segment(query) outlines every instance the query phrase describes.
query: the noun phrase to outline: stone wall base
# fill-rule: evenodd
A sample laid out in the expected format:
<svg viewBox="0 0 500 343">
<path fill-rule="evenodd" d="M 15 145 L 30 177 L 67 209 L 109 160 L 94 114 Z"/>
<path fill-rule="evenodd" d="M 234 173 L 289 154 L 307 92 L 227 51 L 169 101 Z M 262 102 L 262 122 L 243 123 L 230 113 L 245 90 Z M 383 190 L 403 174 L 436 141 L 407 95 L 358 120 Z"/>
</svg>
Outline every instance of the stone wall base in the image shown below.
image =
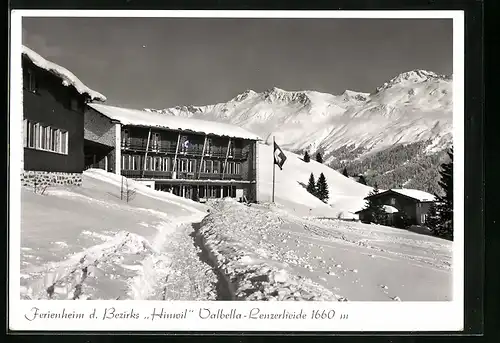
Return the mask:
<svg viewBox="0 0 500 343">
<path fill-rule="evenodd" d="M 82 186 L 82 173 L 72 173 L 56 172 L 34 171 L 23 171 L 21 174 L 21 184 L 26 187 L 42 187 L 56 185 L 67 185 Z"/>
</svg>

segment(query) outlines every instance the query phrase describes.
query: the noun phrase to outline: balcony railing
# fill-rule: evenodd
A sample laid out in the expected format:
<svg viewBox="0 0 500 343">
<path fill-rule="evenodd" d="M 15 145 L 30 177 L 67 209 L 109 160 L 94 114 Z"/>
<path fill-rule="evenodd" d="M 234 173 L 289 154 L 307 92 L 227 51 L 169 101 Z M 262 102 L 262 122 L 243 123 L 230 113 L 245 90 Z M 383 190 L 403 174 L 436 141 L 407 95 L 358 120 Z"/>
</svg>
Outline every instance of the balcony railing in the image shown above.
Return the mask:
<svg viewBox="0 0 500 343">
<path fill-rule="evenodd" d="M 126 177 L 138 179 L 138 178 L 153 179 L 172 179 L 173 172 L 169 171 L 158 171 L 126 170 L 122 170 L 120 174 Z M 243 179 L 242 175 L 238 174 L 224 174 L 224 178 L 222 178 L 222 173 L 201 173 L 199 179 L 200 180 L 241 180 Z M 176 179 L 182 179 L 193 180 L 198 179 L 198 172 L 177 172 Z"/>
<path fill-rule="evenodd" d="M 221 158 L 225 158 L 227 153 L 227 148 L 215 148 L 207 150 L 203 153 L 203 149 L 192 147 L 194 148 L 183 149 L 179 149 L 178 154 L 180 156 L 184 155 L 201 157 L 203 154 L 205 158 L 206 157 Z M 165 147 L 160 146 L 162 145 L 154 146 L 150 145 L 148 148 L 148 152 L 153 153 L 168 154 L 175 155 L 176 151 L 176 148 L 171 146 Z M 144 152 L 146 151 L 146 144 L 140 143 L 132 143 L 122 142 L 121 146 L 122 150 L 126 150 Z M 228 156 L 229 159 L 235 159 L 244 160 L 248 158 L 248 152 L 243 152 L 241 148 L 233 148 Z"/>
</svg>

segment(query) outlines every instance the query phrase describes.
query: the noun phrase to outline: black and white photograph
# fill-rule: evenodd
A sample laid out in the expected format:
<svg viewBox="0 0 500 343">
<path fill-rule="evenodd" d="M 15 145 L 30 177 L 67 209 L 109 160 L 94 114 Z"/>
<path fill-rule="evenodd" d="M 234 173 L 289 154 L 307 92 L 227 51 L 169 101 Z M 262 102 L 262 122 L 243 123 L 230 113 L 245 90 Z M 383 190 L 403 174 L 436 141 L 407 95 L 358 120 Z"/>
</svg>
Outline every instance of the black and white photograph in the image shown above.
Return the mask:
<svg viewBox="0 0 500 343">
<path fill-rule="evenodd" d="M 463 164 L 463 88 L 463 71 L 457 69 L 456 16 L 370 16 L 270 17 L 227 15 L 183 16 L 95 15 L 80 11 L 66 15 L 32 12 L 19 16 L 19 32 L 12 37 L 10 135 L 12 169 L 20 178 L 9 182 L 19 207 L 10 219 L 20 223 L 12 236 L 11 274 L 20 304 L 43 301 L 47 314 L 54 300 L 92 300 L 84 306 L 95 306 L 101 301 L 201 302 L 277 302 L 283 306 L 304 302 L 323 304 L 331 302 L 392 304 L 401 303 L 462 303 L 463 255 L 463 216 L 456 203 L 463 204 L 463 172 L 454 159 Z M 198 319 L 233 318 L 238 310 L 206 310 L 194 311 Z M 42 319 L 44 310 L 26 305 L 25 318 Z"/>
</svg>

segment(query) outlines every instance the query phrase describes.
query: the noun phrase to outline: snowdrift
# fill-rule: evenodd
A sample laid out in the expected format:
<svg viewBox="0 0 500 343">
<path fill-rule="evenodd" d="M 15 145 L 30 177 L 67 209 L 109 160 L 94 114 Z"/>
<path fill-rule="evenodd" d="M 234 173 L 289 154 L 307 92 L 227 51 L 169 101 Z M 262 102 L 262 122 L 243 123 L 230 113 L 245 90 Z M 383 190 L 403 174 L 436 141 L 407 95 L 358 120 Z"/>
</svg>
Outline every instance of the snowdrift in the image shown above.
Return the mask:
<svg viewBox="0 0 500 343">
<path fill-rule="evenodd" d="M 315 219 L 296 216 L 271 204 L 241 204 L 232 199 L 215 200 L 210 214 L 200 223 L 200 228 L 196 231 L 215 266 L 223 276 L 235 300 L 286 300 L 299 301 L 303 300 L 358 301 L 446 301 L 452 299 L 452 262 L 453 244 L 447 240 L 389 227 L 332 219 Z"/>
<path fill-rule="evenodd" d="M 128 203 L 120 198 L 121 177 L 101 170 L 89 170 L 83 173 L 83 185 L 79 187 L 69 187 L 57 186 L 49 187 L 43 195 L 35 193 L 29 188 L 22 188 L 21 247 L 21 298 L 26 299 L 159 299 L 182 300 L 210 299 L 215 297 L 211 285 L 215 280 L 215 275 L 210 274 L 211 268 L 198 259 L 198 251 L 193 244 L 190 234 L 193 230 L 191 223 L 201 220 L 207 213 L 207 206 L 168 193 L 155 191 L 129 179 L 129 187 L 137 192 Z"/>
<path fill-rule="evenodd" d="M 345 219 L 351 219 L 357 216 L 353 214 L 365 206 L 365 198 L 373 188 L 361 184 L 324 165 L 312 160 L 308 163 L 304 162 L 301 156 L 288 151 L 284 151 L 287 158 L 282 171 L 276 166 L 275 202 L 299 215 L 306 216 L 318 216 L 333 217 Z M 270 145 L 258 144 L 259 198 L 261 202 L 271 202 L 272 198 L 273 149 Z M 306 191 L 306 187 L 311 173 L 313 173 L 316 181 L 322 172 L 327 180 L 329 191 L 329 199 L 327 205 Z"/>
</svg>

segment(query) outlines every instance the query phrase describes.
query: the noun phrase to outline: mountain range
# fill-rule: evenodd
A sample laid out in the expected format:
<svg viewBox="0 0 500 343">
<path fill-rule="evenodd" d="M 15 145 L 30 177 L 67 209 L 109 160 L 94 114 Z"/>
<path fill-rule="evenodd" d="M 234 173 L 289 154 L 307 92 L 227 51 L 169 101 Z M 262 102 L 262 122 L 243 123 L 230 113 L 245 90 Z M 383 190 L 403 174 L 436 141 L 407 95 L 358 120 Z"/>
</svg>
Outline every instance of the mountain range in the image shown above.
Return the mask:
<svg viewBox="0 0 500 343">
<path fill-rule="evenodd" d="M 410 165 L 416 161 L 438 154 L 449 147 L 452 142 L 452 76 L 441 75 L 425 70 L 412 70 L 401 74 L 385 82 L 371 92 L 363 92 L 348 90 L 339 95 L 335 95 L 311 90 L 297 91 L 287 91 L 276 87 L 260 92 L 247 90 L 227 102 L 202 106 L 181 106 L 163 109 L 144 109 L 148 111 L 177 116 L 182 116 L 229 123 L 243 127 L 259 135 L 269 144 L 274 138 L 282 148 L 298 153 L 322 153 L 324 162 L 337 169 L 346 166 L 370 177 L 379 179 L 385 187 L 389 188 L 411 183 L 414 175 L 406 175 L 393 185 L 383 181 L 382 175 L 395 172 L 398 163 Z M 387 150 L 408 146 L 413 153 L 402 155 L 407 156 L 407 160 L 385 165 L 385 170 L 373 170 L 373 164 L 364 167 L 362 162 L 373 158 L 379 154 L 387 155 Z M 418 187 L 423 190 L 435 191 L 436 180 L 427 181 Z M 425 164 L 436 164 L 443 159 L 438 158 Z"/>
</svg>

